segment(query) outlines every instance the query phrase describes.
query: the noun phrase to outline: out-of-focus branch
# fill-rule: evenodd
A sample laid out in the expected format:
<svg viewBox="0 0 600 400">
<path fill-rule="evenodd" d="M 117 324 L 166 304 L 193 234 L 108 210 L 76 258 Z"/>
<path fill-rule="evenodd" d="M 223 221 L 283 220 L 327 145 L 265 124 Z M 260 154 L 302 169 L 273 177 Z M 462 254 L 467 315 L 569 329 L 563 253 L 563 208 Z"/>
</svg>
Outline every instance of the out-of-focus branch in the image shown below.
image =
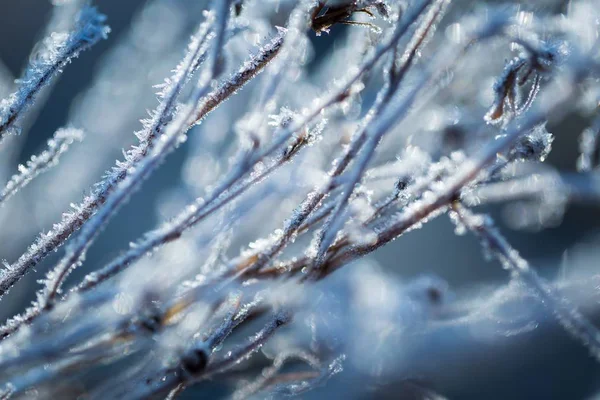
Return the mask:
<svg viewBox="0 0 600 400">
<path fill-rule="evenodd" d="M 102 39 L 106 37 L 110 29 L 104 25 L 105 16 L 97 12 L 95 8 L 85 6 L 78 15 L 74 31 L 70 33 L 53 33 L 43 41 L 45 48 L 42 53 L 33 57 L 23 76 L 19 81 L 17 90 L 8 97 L 0 102 L 0 141 L 9 133 L 19 133 L 18 122 L 24 112 L 32 105 L 40 91 L 67 65 L 83 51 L 89 48 Z"/>
</svg>

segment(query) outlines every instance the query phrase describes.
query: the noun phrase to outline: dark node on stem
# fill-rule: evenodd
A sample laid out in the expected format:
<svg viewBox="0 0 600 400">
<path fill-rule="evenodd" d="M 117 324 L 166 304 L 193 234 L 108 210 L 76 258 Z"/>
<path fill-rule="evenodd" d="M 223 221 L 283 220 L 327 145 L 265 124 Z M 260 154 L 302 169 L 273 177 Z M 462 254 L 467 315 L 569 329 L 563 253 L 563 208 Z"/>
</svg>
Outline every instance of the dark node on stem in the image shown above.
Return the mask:
<svg viewBox="0 0 600 400">
<path fill-rule="evenodd" d="M 291 159 L 302 147 L 308 143 L 308 137 L 304 134 L 303 134 L 297 138 L 293 143 L 284 150 L 283 159 L 287 160 Z"/>
<path fill-rule="evenodd" d="M 151 333 L 157 332 L 161 327 L 163 323 L 163 313 L 157 303 L 159 299 L 158 294 L 152 291 L 147 291 L 142 298 L 142 302 L 143 306 L 141 310 L 141 315 L 138 321 L 138 326 Z"/>
<path fill-rule="evenodd" d="M 523 158 L 528 159 L 534 156 L 535 152 L 534 148 L 534 144 L 532 141 L 528 140 L 523 140 L 521 144 L 522 148 L 522 154 Z"/>
<path fill-rule="evenodd" d="M 402 177 L 398 179 L 395 186 L 397 191 L 399 192 L 405 190 L 407 187 L 409 183 L 409 178 L 407 177 Z"/>
<path fill-rule="evenodd" d="M 291 318 L 292 318 L 291 313 L 284 311 L 283 312 L 279 312 L 275 317 L 275 321 L 274 322 L 276 327 L 279 327 L 286 324 L 290 322 Z"/>
<path fill-rule="evenodd" d="M 162 325 L 162 319 L 160 315 L 158 314 L 150 314 L 140 320 L 140 327 L 147 331 L 151 333 L 154 333 L 158 331 Z"/>
<path fill-rule="evenodd" d="M 180 238 L 182 235 L 183 234 L 179 231 L 174 231 L 165 236 L 165 239 L 163 239 L 167 242 L 173 241 Z"/>
<path fill-rule="evenodd" d="M 347 99 L 351 95 L 350 90 L 346 90 L 346 91 L 339 93 L 336 98 L 336 102 L 341 102 Z"/>
<path fill-rule="evenodd" d="M 537 126 L 525 135 L 521 136 L 511 151 L 511 159 L 518 160 L 530 160 L 543 161 L 548 155 L 551 149 L 551 145 L 554 137 L 549 133 L 547 131 L 544 124 Z"/>
<path fill-rule="evenodd" d="M 49 301 L 48 299 L 44 305 L 43 309 L 47 311 L 50 311 L 54 309 L 55 303 L 53 300 L 49 299 Z"/>
<path fill-rule="evenodd" d="M 234 13 L 237 18 L 241 13 L 243 8 L 243 0 L 239 0 L 234 3 Z"/>
<path fill-rule="evenodd" d="M 181 359 L 181 367 L 184 372 L 192 375 L 196 375 L 204 370 L 208 362 L 208 356 L 206 352 L 202 349 L 198 348 L 194 348 L 184 354 Z"/>
</svg>

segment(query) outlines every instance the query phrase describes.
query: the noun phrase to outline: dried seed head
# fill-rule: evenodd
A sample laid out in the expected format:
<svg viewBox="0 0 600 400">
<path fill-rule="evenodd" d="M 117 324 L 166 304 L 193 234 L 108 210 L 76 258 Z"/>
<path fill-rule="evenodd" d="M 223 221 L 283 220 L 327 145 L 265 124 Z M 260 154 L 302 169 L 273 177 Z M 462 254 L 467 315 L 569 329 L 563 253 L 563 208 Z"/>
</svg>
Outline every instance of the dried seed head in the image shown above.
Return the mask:
<svg viewBox="0 0 600 400">
<path fill-rule="evenodd" d="M 550 152 L 553 139 L 553 135 L 546 130 L 545 124 L 537 126 L 527 134 L 521 137 L 511 152 L 512 158 L 515 160 L 521 160 L 544 161 Z"/>
</svg>

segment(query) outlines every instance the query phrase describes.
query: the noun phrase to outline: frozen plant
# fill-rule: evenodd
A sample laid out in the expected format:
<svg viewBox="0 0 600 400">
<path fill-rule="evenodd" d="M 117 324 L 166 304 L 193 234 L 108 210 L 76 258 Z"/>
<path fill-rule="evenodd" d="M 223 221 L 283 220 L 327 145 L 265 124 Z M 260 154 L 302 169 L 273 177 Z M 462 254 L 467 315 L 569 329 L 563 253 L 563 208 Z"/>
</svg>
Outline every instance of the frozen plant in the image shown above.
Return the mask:
<svg viewBox="0 0 600 400">
<path fill-rule="evenodd" d="M 6 182 L 0 192 L 3 250 L 9 254 L 0 273 L 0 298 L 9 317 L 0 326 L 0 399 L 154 399 L 201 395 L 240 398 L 277 398 L 301 395 L 357 398 L 392 390 L 395 398 L 441 398 L 455 394 L 431 365 L 443 363 L 451 350 L 468 361 L 481 342 L 517 344 L 513 339 L 557 325 L 597 363 L 600 359 L 600 330 L 594 320 L 598 316 L 597 249 L 587 249 L 578 260 L 566 260 L 563 266 L 579 272 L 555 281 L 544 276 L 509 243 L 507 228 L 541 230 L 559 224 L 571 203 L 599 204 L 600 174 L 597 159 L 600 118 L 600 0 L 546 1 L 535 4 L 487 4 L 465 0 L 148 0 L 100 66 L 92 83 L 77 99 L 67 123 L 48 140 L 47 148 L 13 171 L 8 154 L 17 151 L 54 81 L 81 52 L 108 38 L 110 20 L 88 0 L 52 1 L 53 16 L 21 77 L 10 84 L 9 73 L 1 70 L 0 137 L 5 155 L 0 168 Z M 419 258 L 419 254 L 400 254 L 377 265 L 378 250 L 445 214 L 453 221 L 457 235 L 473 232 L 488 259 L 496 259 L 507 272 L 507 284 L 494 287 L 485 298 L 473 292 L 459 293 L 429 269 L 422 276 L 401 281 L 392 273 Z M 548 162 L 567 119 L 575 116 L 586 122 L 570 172 Z M 105 230 L 126 224 L 137 228 L 135 237 L 115 235 L 105 251 L 94 253 Z M 490 215 L 492 203 L 506 203 L 507 218 L 495 223 Z M 437 238 L 427 243 L 429 252 L 443 249 Z M 159 222 L 153 225 L 147 209 L 155 205 Z M 171 175 L 165 189 L 160 177 L 165 169 Z M 181 160 L 181 174 L 171 166 L 174 159 Z M 135 126 L 145 107 L 152 110 Z M 123 154 L 110 166 L 119 148 Z"/>
</svg>

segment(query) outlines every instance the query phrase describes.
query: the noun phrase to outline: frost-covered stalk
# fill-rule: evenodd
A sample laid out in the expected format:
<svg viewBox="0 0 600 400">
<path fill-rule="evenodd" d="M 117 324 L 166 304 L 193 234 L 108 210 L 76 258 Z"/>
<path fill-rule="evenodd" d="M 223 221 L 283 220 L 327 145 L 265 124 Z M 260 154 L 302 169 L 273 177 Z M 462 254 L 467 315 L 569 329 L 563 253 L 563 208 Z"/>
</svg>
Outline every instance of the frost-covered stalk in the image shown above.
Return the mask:
<svg viewBox="0 0 600 400">
<path fill-rule="evenodd" d="M 581 314 L 573 304 L 565 298 L 557 293 L 544 281 L 506 240 L 494 226 L 493 222 L 489 216 L 474 214 L 456 202 L 452 207 L 461 223 L 479 237 L 485 249 L 491 252 L 513 276 L 524 284 L 528 290 L 535 295 L 544 306 L 548 307 L 568 333 L 583 343 L 588 349 L 591 355 L 600 361 L 600 330 Z"/>
<path fill-rule="evenodd" d="M 33 155 L 26 165 L 20 165 L 18 169 L 18 173 L 12 176 L 0 193 L 0 204 L 5 202 L 9 198 L 32 181 L 36 177 L 51 168 L 57 165 L 61 155 L 68 150 L 69 146 L 75 141 L 81 141 L 83 138 L 83 131 L 72 128 L 62 128 L 57 131 L 47 144 L 48 148 L 39 155 Z"/>
<path fill-rule="evenodd" d="M 99 271 L 88 274 L 84 280 L 73 290 L 77 292 L 89 290 L 117 274 L 144 256 L 162 246 L 181 237 L 184 231 L 203 220 L 238 197 L 258 182 L 262 180 L 275 170 L 293 159 L 294 154 L 284 153 L 279 157 L 267 168 L 259 174 L 252 176 L 245 181 L 232 187 L 234 180 L 246 173 L 245 169 L 237 168 L 233 177 L 222 182 L 214 191 L 209 199 L 199 199 L 187 207 L 171 221 L 166 222 L 152 231 L 147 233 L 135 243 L 131 245 L 130 249 L 109 263 Z M 53 298 L 55 294 L 53 289 L 52 293 L 39 293 L 37 302 L 24 313 L 9 320 L 4 326 L 0 327 L 0 337 L 4 337 L 15 332 L 25 323 L 29 323 L 40 315 L 48 305 L 47 301 L 49 296 Z M 294 145 L 295 153 L 309 142 L 298 138 L 298 144 Z M 62 282 L 62 278 L 53 286 L 57 287 Z M 273 44 L 281 43 L 277 40 Z"/>
<path fill-rule="evenodd" d="M 232 185 L 233 179 L 228 179 L 220 184 L 208 200 L 198 199 L 192 204 L 187 206 L 184 210 L 170 221 L 164 223 L 157 228 L 147 233 L 140 239 L 131 245 L 127 251 L 112 261 L 100 270 L 89 274 L 84 279 L 73 291 L 87 291 L 119 273 L 138 260 L 160 247 L 179 238 L 186 230 L 199 223 L 240 196 L 254 185 L 263 180 L 273 172 L 293 159 L 293 154 L 284 153 L 260 173 L 253 176 L 238 185 Z M 308 143 L 300 139 L 298 145 L 293 148 L 297 151 Z M 237 173 L 234 178 L 238 177 Z"/>
<path fill-rule="evenodd" d="M 34 54 L 30 64 L 26 69 L 23 76 L 18 80 L 17 90 L 8 97 L 0 102 L 0 141 L 8 134 L 21 132 L 18 124 L 24 113 L 34 102 L 37 96 L 44 87 L 48 85 L 55 76 L 83 51 L 89 48 L 102 39 L 106 38 L 110 30 L 104 23 L 106 17 L 98 12 L 95 8 L 85 6 L 78 15 L 76 24 L 73 32 L 62 33 L 56 32 L 50 34 L 43 42 L 44 49 L 38 54 Z"/>
<path fill-rule="evenodd" d="M 285 152 L 260 173 L 252 177 L 241 184 L 232 187 L 233 183 L 251 169 L 250 167 L 263 159 L 272 150 L 276 149 L 275 145 L 267 147 L 269 150 L 259 154 L 249 160 L 245 160 L 238 166 L 234 166 L 232 175 L 224 179 L 207 199 L 200 199 L 188 207 L 171 222 L 165 224 L 154 231 L 148 233 L 145 237 L 134 244 L 131 249 L 96 273 L 90 274 L 76 290 L 88 290 L 116 274 L 129 265 L 156 248 L 180 237 L 184 230 L 199 222 L 241 194 L 255 183 L 260 181 L 270 174 L 273 170 L 290 161 L 294 155 L 308 142 L 301 138 L 289 147 L 294 149 L 293 153 Z M 299 123 L 292 122 L 291 127 L 284 128 L 282 132 L 275 135 L 276 137 L 287 138 L 310 122 L 310 119 L 315 117 L 320 109 L 308 113 L 306 117 Z M 335 97 L 339 98 L 344 91 L 348 90 L 349 86 L 355 79 L 351 79 L 347 84 L 337 91 Z M 405 31 L 410 24 L 410 19 L 402 26 Z M 271 87 L 267 93 L 273 93 L 275 88 Z M 366 67 L 360 73 L 367 71 Z M 327 105 L 334 103 L 327 101 Z M 278 143 L 283 141 L 278 139 Z"/>
<path fill-rule="evenodd" d="M 322 369 L 320 361 L 314 355 L 299 351 L 301 352 L 289 352 L 278 355 L 273 362 L 272 366 L 265 368 L 262 372 L 260 377 L 255 381 L 239 389 L 233 394 L 232 398 L 236 400 L 241 400 L 247 398 L 256 393 L 263 390 L 269 386 L 285 382 L 284 376 L 280 376 L 276 378 L 282 368 L 288 363 L 296 361 L 300 361 L 305 363 L 315 370 Z M 315 371 L 310 371 L 309 378 L 314 378 L 319 375 Z"/>
<path fill-rule="evenodd" d="M 582 132 L 579 140 L 580 156 L 577 161 L 577 169 L 581 172 L 589 171 L 593 168 L 594 162 L 594 156 L 598 149 L 600 133 L 600 117 L 596 117 L 593 124 Z"/>
<path fill-rule="evenodd" d="M 12 273 L 0 277 L 0 296 L 4 293 L 25 274 L 51 252 L 62 245 L 70 235 L 79 229 L 96 211 L 106 200 L 107 196 L 117 183 L 122 181 L 127 175 L 131 163 L 121 162 L 107 175 L 107 179 L 98 183 L 93 193 L 85 198 L 83 202 L 75 207 L 74 211 L 64 214 L 63 220 L 54 226 L 54 229 L 40 236 L 17 261 L 11 264 Z M 376 64 L 389 50 L 395 46 L 407 27 L 401 24 L 391 37 L 378 46 L 357 71 L 352 71 L 344 80 L 336 91 L 319 100 L 315 106 L 308 111 L 300 121 L 293 123 L 279 135 L 267 148 L 256 155 L 254 159 L 259 160 L 271 154 L 279 148 L 290 139 L 292 135 L 317 116 L 325 109 L 344 100 L 353 85 L 362 77 L 364 73 L 372 69 Z M 277 39 L 265 46 L 251 61 L 247 63 L 235 74 L 224 82 L 215 90 L 207 95 L 195 112 L 195 116 L 190 122 L 189 127 L 198 123 L 219 105 L 234 94 L 259 73 L 278 53 L 283 43 L 282 34 Z M 433 0 L 424 0 L 412 8 L 406 17 L 407 21 L 413 21 Z M 148 150 L 148 146 L 142 145 L 131 149 L 133 154 L 140 153 L 145 154 Z"/>
<path fill-rule="evenodd" d="M 119 257 L 99 271 L 88 275 L 76 290 L 88 290 L 116 274 L 148 253 L 165 244 L 180 237 L 185 230 L 198 223 L 244 193 L 256 183 L 264 179 L 278 168 L 291 161 L 296 153 L 310 142 L 308 138 L 300 136 L 289 147 L 294 151 L 285 151 L 274 160 L 258 174 L 254 174 L 241 182 L 238 182 L 252 171 L 252 167 L 258 163 L 263 158 L 252 158 L 253 148 L 248 155 L 243 153 L 238 157 L 239 161 L 232 168 L 230 174 L 219 182 L 207 199 L 200 198 L 188 206 L 171 221 L 148 233 L 134 244 L 126 253 Z M 283 54 L 276 63 L 273 79 L 268 81 L 268 86 L 265 90 L 257 109 L 262 109 L 274 94 L 283 74 L 284 66 L 289 67 L 290 58 L 298 57 L 295 53 L 297 40 L 296 36 L 301 34 L 304 15 L 308 10 L 306 4 L 301 4 L 291 18 L 291 27 L 286 31 Z M 278 38 L 272 44 L 279 46 L 282 38 Z M 318 136 L 320 127 L 312 136 Z M 311 7 L 311 2 L 305 2 Z"/>
<path fill-rule="evenodd" d="M 243 275 L 260 269 L 273 259 L 276 255 L 280 253 L 303 225 L 305 221 L 326 196 L 331 188 L 334 179 L 342 174 L 348 165 L 354 153 L 361 145 L 361 139 L 359 134 L 358 139 L 353 143 L 347 157 L 333 166 L 329 173 L 329 182 L 311 192 L 296 209 L 292 216 L 285 223 L 284 228 L 274 235 L 271 245 L 264 251 L 256 255 L 257 259 L 249 264 L 243 263 L 243 268 L 240 268 L 239 274 Z M 363 74 L 371 69 L 381 57 L 396 46 L 398 42 L 422 13 L 427 9 L 432 0 L 425 0 L 412 7 L 403 17 L 389 39 L 383 42 L 363 65 L 357 73 L 351 74 L 342 86 L 343 92 L 336 92 L 322 103 L 317 104 L 324 109 L 346 97 L 347 93 Z M 318 109 L 307 113 L 309 117 L 317 114 Z M 273 149 L 274 145 L 264 152 L 267 153 Z M 369 113 L 367 120 L 375 114 Z M 287 139 L 287 135 L 281 134 L 281 137 Z M 279 144 L 281 140 L 275 143 Z"/>
<path fill-rule="evenodd" d="M 353 168 L 344 176 L 348 181 L 344 185 L 342 194 L 331 216 L 319 233 L 316 249 L 315 262 L 315 268 L 319 268 L 324 261 L 325 252 L 334 241 L 344 222 L 347 204 L 382 138 L 406 113 L 421 90 L 421 86 L 416 84 L 402 106 L 392 112 L 397 119 L 382 127 L 377 125 L 377 118 L 388 110 L 388 104 L 381 104 L 379 109 L 375 111 L 373 117 L 376 121 L 373 128 L 367 127 L 359 134 L 359 138 L 354 142 L 357 146 L 350 146 L 344 159 L 355 159 Z M 389 74 L 389 80 L 387 92 L 380 101 L 386 103 L 393 100 L 393 95 L 412 65 L 417 53 L 421 48 L 426 39 L 434 33 L 437 25 L 451 1 L 442 0 L 434 2 L 428 13 L 424 15 L 407 48 L 399 60 L 393 59 Z M 356 158 L 353 153 L 357 153 Z"/>
<path fill-rule="evenodd" d="M 198 24 L 183 60 L 161 87 L 158 106 L 137 134 L 138 141 L 79 205 L 0 276 L 0 295 L 73 234 L 65 253 L 39 289 L 36 301 L 0 327 L 0 397 L 123 399 L 175 397 L 192 385 L 200 389 L 205 381 L 234 379 L 237 397 L 294 396 L 319 386 L 339 371 L 345 358 L 351 363 L 344 389 L 353 395 L 352 378 L 402 381 L 430 359 L 415 343 L 438 333 L 437 347 L 464 345 L 474 333 L 495 340 L 498 329 L 521 333 L 543 323 L 542 310 L 517 284 L 493 294 L 498 298 L 454 303 L 446 283 L 432 277 L 402 283 L 379 270 L 372 261 L 359 259 L 436 217 L 459 207 L 536 195 L 543 205 L 524 217 L 541 219 L 542 213 L 563 213 L 567 200 L 583 196 L 598 202 L 597 171 L 566 175 L 542 163 L 551 149 L 552 136 L 545 128 L 546 119 L 596 107 L 598 85 L 596 0 L 586 0 L 563 15 L 529 10 L 527 5 L 498 10 L 482 3 L 483 12 L 456 17 L 462 4 L 445 14 L 449 0 L 412 0 L 401 4 L 383 0 L 362 0 L 281 2 L 275 10 L 269 0 L 211 1 L 202 21 L 194 21 L 185 0 L 156 0 L 138 33 L 133 29 L 131 42 L 150 53 L 156 42 L 148 39 L 157 19 L 183 22 L 154 52 L 153 58 Z M 99 270 L 90 273 L 63 297 L 66 277 L 83 262 L 86 252 L 117 211 L 200 121 L 204 122 L 184 161 L 181 179 L 170 177 L 175 187 L 159 195 L 158 214 L 176 216 L 151 229 Z M 598 333 L 577 310 L 597 312 L 598 286 L 589 281 L 585 293 L 568 296 L 578 308 L 561 299 L 563 286 L 550 289 L 491 226 L 464 210 L 465 220 L 499 256 L 598 357 Z M 103 109 L 104 95 L 87 104 L 77 119 L 99 135 L 115 121 L 102 121 L 102 116 L 114 114 L 124 100 Z M 308 38 L 319 40 L 336 24 L 351 25 L 337 45 L 325 50 L 315 45 L 315 63 L 307 63 L 311 53 Z M 268 65 L 255 90 L 244 91 L 233 102 L 223 103 Z M 217 77 L 233 59 L 244 65 L 219 83 Z M 120 82 L 106 90 L 136 88 L 118 99 L 133 100 L 138 87 Z M 111 60 L 121 77 L 128 52 Z M 519 301 L 517 311 L 535 309 L 536 314 L 514 317 L 512 303 Z M 119 126 L 135 107 L 129 104 L 119 116 Z M 525 187 L 507 195 L 505 187 L 524 183 Z M 238 257 L 229 258 L 239 245 L 250 241 Z M 210 111 L 221 104 L 225 109 L 204 121 Z M 510 321 L 503 321 L 503 306 L 510 305 Z M 14 179 L 24 182 L 40 168 Z M 346 268 L 353 261 L 362 263 L 358 268 Z M 286 28 L 277 27 L 285 17 Z"/>
<path fill-rule="evenodd" d="M 554 87 L 547 89 L 553 96 L 548 96 L 528 113 L 527 117 L 515 124 L 501 136 L 492 141 L 469 160 L 465 162 L 455 173 L 436 186 L 437 188 L 430 195 L 412 203 L 394 218 L 378 227 L 377 238 L 372 243 L 358 244 L 336 254 L 328 261 L 330 270 L 326 272 L 336 269 L 352 260 L 371 252 L 395 239 L 407 231 L 427 221 L 432 217 L 439 215 L 442 210 L 450 205 L 460 194 L 462 189 L 486 176 L 485 169 L 493 163 L 499 153 L 503 153 L 517 142 L 520 137 L 544 123 L 547 115 L 560 112 L 562 106 L 570 101 L 574 94 L 571 84 L 577 81 L 584 79 L 586 75 L 582 70 L 562 78 L 570 83 L 566 85 L 564 80 L 558 80 Z"/>
<path fill-rule="evenodd" d="M 149 176 L 163 161 L 166 156 L 185 140 L 185 132 L 189 126 L 188 122 L 193 116 L 196 105 L 209 90 L 209 83 L 219 75 L 218 66 L 225 34 L 229 13 L 229 2 L 215 1 L 216 14 L 213 26 L 215 37 L 209 46 L 213 49 L 207 58 L 207 67 L 201 74 L 196 87 L 188 101 L 166 126 L 164 132 L 150 152 L 123 181 L 118 184 L 105 203 L 83 228 L 66 250 L 65 255 L 53 271 L 49 272 L 46 284 L 46 292 L 44 299 L 43 308 L 50 306 L 59 291 L 64 280 L 73 269 L 83 261 L 86 251 L 108 221 L 129 197 Z M 195 57 L 188 57 L 188 69 L 194 64 Z M 213 50 L 216 45 L 218 50 Z"/>
<path fill-rule="evenodd" d="M 73 210 L 64 214 L 61 222 L 54 225 L 52 230 L 40 236 L 17 261 L 11 264 L 12 273 L 0 276 L 0 296 L 3 294 L 50 253 L 59 247 L 91 217 L 106 201 L 107 197 L 116 186 L 125 179 L 133 165 L 155 145 L 151 138 L 156 137 L 158 133 L 152 134 L 152 128 L 160 126 L 173 116 L 160 113 L 154 113 L 153 120 L 142 133 L 136 135 L 144 138 L 144 142 L 139 146 L 133 146 L 124 162 L 119 161 L 113 169 L 105 175 L 105 179 L 95 184 L 93 193 L 85 197 L 82 203 L 75 206 Z M 281 36 L 266 46 L 237 72 L 233 76 L 226 80 L 215 90 L 207 94 L 187 125 L 186 130 L 198 123 L 212 111 L 234 94 L 259 73 L 277 54 L 282 43 Z M 165 99 L 173 102 L 170 108 L 164 108 L 172 113 L 175 99 Z M 175 81 L 177 86 L 183 83 Z"/>
<path fill-rule="evenodd" d="M 493 20 L 476 31 L 461 51 L 451 48 L 450 54 L 444 53 L 439 56 L 440 61 L 432 62 L 432 66 L 424 71 L 406 96 L 400 101 L 391 105 L 383 110 L 373 122 L 372 135 L 376 140 L 370 142 L 370 147 L 373 151 L 379 140 L 393 125 L 407 115 L 417 96 L 432 82 L 459 58 L 472 43 L 496 35 L 503 26 L 505 22 Z M 259 256 L 258 261 L 244 268 L 243 273 L 253 272 L 262 268 L 275 254 L 279 253 L 296 232 L 310 214 L 320 203 L 330 188 L 329 184 L 308 195 L 304 202 L 299 206 L 292 218 L 288 220 L 285 227 L 272 247 Z M 328 176 L 335 178 L 340 175 L 354 158 L 356 150 L 361 147 L 359 139 L 363 138 L 367 144 L 368 134 L 360 132 L 357 141 L 350 146 L 348 151 L 339 162 L 335 163 Z M 320 268 L 325 261 L 325 253 L 335 238 L 335 233 L 339 227 L 335 225 L 334 234 L 327 238 L 327 246 L 321 246 L 317 249 L 316 262 L 309 267 L 316 266 Z M 353 174 L 350 178 L 351 186 L 356 182 L 363 173 L 372 152 L 366 151 L 367 156 L 363 161 L 359 158 Z M 399 78 L 407 72 L 403 69 L 410 66 L 410 58 L 413 51 L 409 50 L 408 57 L 397 72 Z M 440 2 L 441 9 L 432 11 L 433 19 L 425 24 L 426 30 L 438 17 L 440 11 L 446 6 L 445 2 Z M 362 246 L 366 248 L 373 246 L 377 247 L 385 242 L 380 242 L 376 239 L 375 243 L 356 245 L 357 249 Z M 415 40 L 418 45 L 424 38 L 417 36 Z M 315 275 L 315 279 L 319 277 L 320 273 Z M 387 97 L 384 91 L 383 98 Z M 324 230 L 328 230 L 327 225 Z"/>
<path fill-rule="evenodd" d="M 159 394 L 166 395 L 181 385 L 186 386 L 220 373 L 223 373 L 245 360 L 261 349 L 268 339 L 281 327 L 291 322 L 293 316 L 287 311 L 279 311 L 272 317 L 270 322 L 262 329 L 249 339 L 247 344 L 229 352 L 226 356 L 218 360 L 211 362 L 198 362 L 199 358 L 198 351 L 204 351 L 204 349 L 193 348 L 189 350 L 190 356 L 184 354 L 180 365 L 176 374 L 171 374 L 157 382 L 156 386 L 142 387 L 142 393 L 133 393 L 133 398 L 146 398 L 150 396 Z M 192 363 L 187 363 L 188 358 L 195 361 Z"/>
<path fill-rule="evenodd" d="M 543 173 L 514 178 L 504 181 L 486 184 L 467 192 L 461 200 L 468 206 L 495 203 L 503 203 L 510 200 L 535 199 L 540 197 L 543 202 L 547 198 L 557 197 L 566 201 L 595 204 L 600 198 L 600 177 L 593 173 L 579 174 L 563 172 L 564 173 Z"/>
</svg>

